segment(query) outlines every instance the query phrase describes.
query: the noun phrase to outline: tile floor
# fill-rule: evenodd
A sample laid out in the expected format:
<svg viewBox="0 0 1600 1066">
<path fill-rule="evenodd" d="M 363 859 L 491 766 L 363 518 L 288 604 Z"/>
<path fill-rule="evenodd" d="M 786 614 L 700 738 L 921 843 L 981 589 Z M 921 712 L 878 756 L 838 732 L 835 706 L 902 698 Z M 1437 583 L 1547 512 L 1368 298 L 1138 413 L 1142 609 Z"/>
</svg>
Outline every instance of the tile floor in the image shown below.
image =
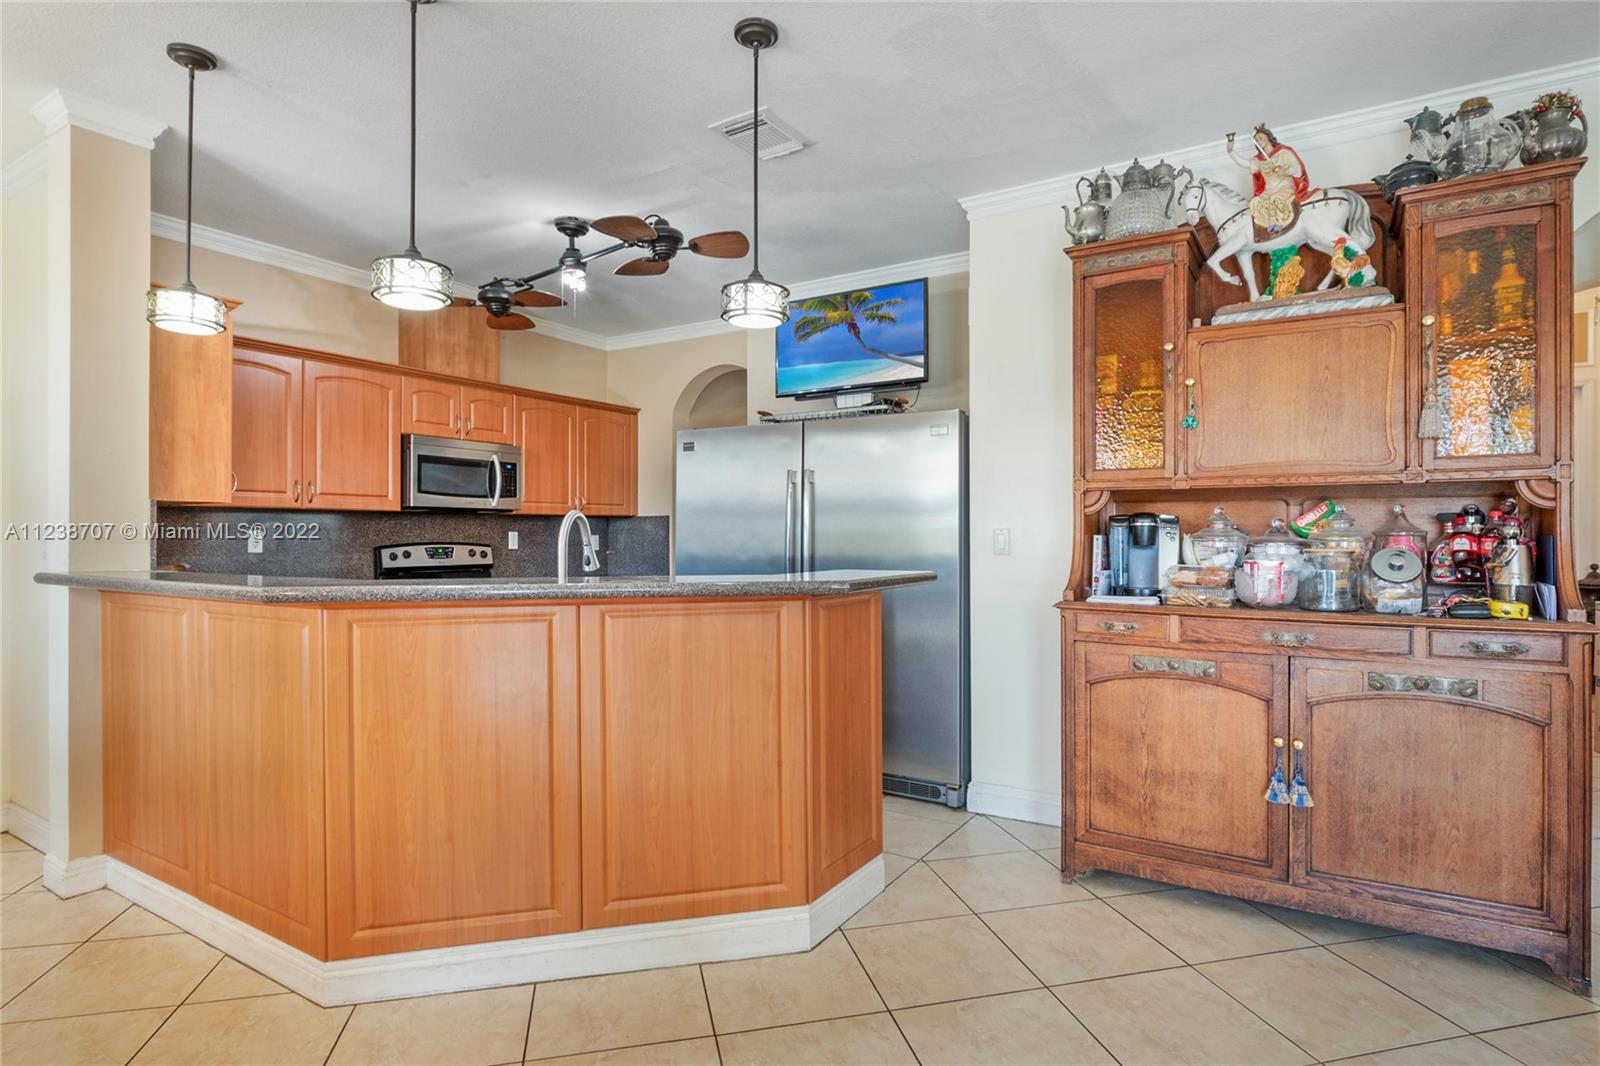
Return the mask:
<svg viewBox="0 0 1600 1066">
<path fill-rule="evenodd" d="M 505 1064 L 510 1063 L 999 1063 L 1435 1064 L 1600 1064 L 1600 1000 L 1574 997 L 1535 961 L 1102 872 L 1059 882 L 1057 829 L 888 798 L 884 818 L 888 889 L 810 953 L 323 1009 L 106 890 L 59 901 L 39 884 L 41 856 L 11 836 L 0 837 L 0 1004 L 0 1058 L 8 1065 L 85 1063 Z"/>
</svg>

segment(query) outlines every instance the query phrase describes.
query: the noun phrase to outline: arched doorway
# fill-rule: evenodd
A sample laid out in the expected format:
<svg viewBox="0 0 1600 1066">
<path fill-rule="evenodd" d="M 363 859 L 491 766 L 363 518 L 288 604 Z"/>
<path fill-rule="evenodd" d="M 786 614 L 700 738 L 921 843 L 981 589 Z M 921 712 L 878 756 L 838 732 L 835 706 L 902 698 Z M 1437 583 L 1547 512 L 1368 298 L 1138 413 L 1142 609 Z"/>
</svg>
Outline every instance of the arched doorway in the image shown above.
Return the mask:
<svg viewBox="0 0 1600 1066">
<path fill-rule="evenodd" d="M 684 387 L 675 406 L 674 417 L 674 432 L 689 429 L 702 429 L 744 425 L 747 421 L 747 376 L 744 368 L 730 365 L 720 365 L 701 372 Z"/>
</svg>

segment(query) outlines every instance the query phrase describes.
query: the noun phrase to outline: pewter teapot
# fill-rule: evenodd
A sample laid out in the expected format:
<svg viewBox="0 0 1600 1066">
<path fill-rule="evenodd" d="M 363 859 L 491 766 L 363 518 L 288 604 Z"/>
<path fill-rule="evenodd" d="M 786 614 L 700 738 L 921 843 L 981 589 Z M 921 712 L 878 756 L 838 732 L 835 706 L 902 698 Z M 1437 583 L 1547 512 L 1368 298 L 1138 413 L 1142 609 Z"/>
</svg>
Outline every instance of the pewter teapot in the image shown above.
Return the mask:
<svg viewBox="0 0 1600 1066">
<path fill-rule="evenodd" d="M 1446 120 L 1440 113 L 1427 106 L 1415 115 L 1404 120 L 1410 131 L 1409 158 L 1437 163 L 1443 153 L 1446 141 L 1443 127 Z"/>
<path fill-rule="evenodd" d="M 1172 210 L 1182 190 L 1177 182 L 1180 177 L 1185 177 L 1184 188 L 1195 179 L 1192 171 L 1186 166 L 1175 167 L 1162 158 L 1155 167 L 1150 168 L 1151 183 L 1155 189 L 1169 189 L 1166 212 L 1170 229 L 1183 224 L 1184 218 L 1172 218 Z"/>
<path fill-rule="evenodd" d="M 1062 205 L 1065 216 L 1064 227 L 1075 244 L 1084 244 L 1104 239 L 1106 232 L 1106 208 L 1113 194 L 1110 175 L 1103 168 L 1095 178 L 1081 177 L 1077 181 L 1078 207 L 1072 208 Z M 1088 197 L 1084 195 L 1084 185 L 1088 186 Z"/>
</svg>

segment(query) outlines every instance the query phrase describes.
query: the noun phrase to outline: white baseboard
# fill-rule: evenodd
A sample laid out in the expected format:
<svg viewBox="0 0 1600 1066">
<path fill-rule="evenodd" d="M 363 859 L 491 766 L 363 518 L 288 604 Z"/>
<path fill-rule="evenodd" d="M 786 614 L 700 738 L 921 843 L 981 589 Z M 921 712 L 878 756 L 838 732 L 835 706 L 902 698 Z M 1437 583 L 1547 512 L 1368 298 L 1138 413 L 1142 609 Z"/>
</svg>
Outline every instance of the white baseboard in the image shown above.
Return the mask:
<svg viewBox="0 0 1600 1066">
<path fill-rule="evenodd" d="M 40 852 L 47 852 L 49 843 L 49 823 L 36 813 L 13 802 L 7 802 L 0 810 L 0 828 L 21 840 Z"/>
<path fill-rule="evenodd" d="M 969 784 L 967 794 L 967 809 L 973 813 L 989 815 L 1027 822 L 1057 826 L 1061 824 L 1061 796 L 1056 793 L 1048 793 L 974 781 Z"/>
<path fill-rule="evenodd" d="M 884 862 L 880 854 L 810 905 L 736 914 L 583 931 L 539 937 L 322 962 L 150 876 L 114 860 L 104 860 L 109 888 L 324 1007 L 667 966 L 710 962 L 803 951 L 812 948 L 885 888 Z"/>
<path fill-rule="evenodd" d="M 60 898 L 69 898 L 107 887 L 107 857 L 102 855 L 64 861 L 55 855 L 46 854 L 43 861 L 42 880 L 44 887 Z"/>
</svg>

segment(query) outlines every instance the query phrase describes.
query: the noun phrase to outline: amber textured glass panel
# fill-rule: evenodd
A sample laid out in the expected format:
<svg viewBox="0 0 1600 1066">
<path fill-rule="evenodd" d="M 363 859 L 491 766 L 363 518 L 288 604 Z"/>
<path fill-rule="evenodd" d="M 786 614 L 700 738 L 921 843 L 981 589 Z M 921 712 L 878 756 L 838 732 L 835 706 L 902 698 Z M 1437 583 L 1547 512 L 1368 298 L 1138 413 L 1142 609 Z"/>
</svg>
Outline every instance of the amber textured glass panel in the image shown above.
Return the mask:
<svg viewBox="0 0 1600 1066">
<path fill-rule="evenodd" d="M 1536 227 L 1531 223 L 1472 229 L 1438 239 L 1436 260 L 1438 309 L 1434 351 L 1438 394 L 1444 425 L 1435 453 L 1441 457 L 1524 454 L 1535 452 L 1536 373 L 1537 341 L 1534 302 L 1536 287 Z"/>
<path fill-rule="evenodd" d="M 1159 279 L 1119 282 L 1100 289 L 1095 295 L 1094 314 L 1095 391 L 1094 449 L 1096 470 L 1142 470 L 1163 467 L 1165 459 L 1165 354 L 1163 350 L 1164 286 Z"/>
</svg>

